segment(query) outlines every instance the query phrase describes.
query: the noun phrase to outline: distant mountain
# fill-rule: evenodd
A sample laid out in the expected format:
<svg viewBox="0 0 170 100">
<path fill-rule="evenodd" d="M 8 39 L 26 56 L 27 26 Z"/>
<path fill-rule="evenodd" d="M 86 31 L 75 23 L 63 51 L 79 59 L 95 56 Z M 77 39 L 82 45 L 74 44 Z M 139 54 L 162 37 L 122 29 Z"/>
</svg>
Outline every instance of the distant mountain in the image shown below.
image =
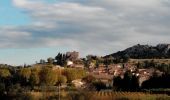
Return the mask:
<svg viewBox="0 0 170 100">
<path fill-rule="evenodd" d="M 136 45 L 135 45 L 122 51 L 105 56 L 106 58 L 112 56 L 114 58 L 125 58 L 129 57 L 127 58 L 140 59 L 148 59 L 155 58 L 159 59 L 164 58 L 170 58 L 170 44 L 159 44 L 155 46 L 146 45 L 142 45 L 138 44 Z"/>
</svg>

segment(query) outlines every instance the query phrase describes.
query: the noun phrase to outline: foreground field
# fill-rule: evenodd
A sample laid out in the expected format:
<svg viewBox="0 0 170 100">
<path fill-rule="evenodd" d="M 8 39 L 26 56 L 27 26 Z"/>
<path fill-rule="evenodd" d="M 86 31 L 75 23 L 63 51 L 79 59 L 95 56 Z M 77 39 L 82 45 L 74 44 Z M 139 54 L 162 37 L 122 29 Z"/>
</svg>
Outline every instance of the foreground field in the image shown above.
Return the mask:
<svg viewBox="0 0 170 100">
<path fill-rule="evenodd" d="M 98 100 L 170 100 L 170 97 L 166 95 L 160 95 L 162 94 L 156 95 L 147 93 L 135 92 L 95 92 L 91 99 L 91 100 L 95 100 L 93 99 Z"/>
<path fill-rule="evenodd" d="M 162 94 L 153 94 L 138 92 L 109 92 L 105 91 L 97 92 L 83 92 L 79 91 L 69 92 L 62 91 L 61 90 L 60 95 L 59 97 L 58 92 L 43 92 L 45 93 L 39 92 L 34 92 L 26 93 L 25 96 L 23 95 L 22 94 L 23 98 L 20 99 L 33 100 L 170 100 L 170 96 Z M 19 98 L 14 98 L 17 99 Z"/>
</svg>

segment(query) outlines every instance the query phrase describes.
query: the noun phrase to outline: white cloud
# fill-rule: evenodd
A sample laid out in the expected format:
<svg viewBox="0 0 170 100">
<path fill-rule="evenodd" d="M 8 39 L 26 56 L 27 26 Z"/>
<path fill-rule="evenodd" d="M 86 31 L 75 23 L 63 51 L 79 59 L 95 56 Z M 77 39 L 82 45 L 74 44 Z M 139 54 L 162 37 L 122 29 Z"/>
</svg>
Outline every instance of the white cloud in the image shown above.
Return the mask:
<svg viewBox="0 0 170 100">
<path fill-rule="evenodd" d="M 33 22 L 29 25 L 14 27 L 11 29 L 1 31 L 0 35 L 4 37 L 0 39 L 4 41 L 0 43 L 2 46 L 0 47 L 8 47 L 12 45 L 14 47 L 51 47 L 64 46 L 70 49 L 75 49 L 80 51 L 84 54 L 85 53 L 106 54 L 121 50 L 138 43 L 151 44 L 155 44 L 165 42 L 170 42 L 168 38 L 170 36 L 169 31 L 170 33 L 169 25 L 170 27 L 170 14 L 168 13 L 170 9 L 168 5 L 170 1 L 164 0 L 92 0 L 87 0 L 85 3 L 81 0 L 60 0 L 60 2 L 52 3 L 46 3 L 39 0 L 13 0 L 14 5 L 20 8 L 32 18 Z M 2 35 L 2 33 L 6 33 L 6 35 Z M 10 41 L 6 40 L 10 37 Z"/>
<path fill-rule="evenodd" d="M 13 3 L 17 6 L 22 6 L 28 4 L 28 1 L 26 0 L 13 0 Z"/>
<path fill-rule="evenodd" d="M 0 33 L 0 37 L 6 39 L 6 38 L 11 39 L 18 39 L 22 37 L 23 38 L 24 37 L 28 37 L 32 34 L 28 32 L 24 32 L 14 29 L 16 28 L 6 27 L 1 27 L 0 30 L 1 30 Z"/>
<path fill-rule="evenodd" d="M 33 5 L 33 2 L 31 2 L 28 0 L 13 0 L 13 4 L 18 7 L 25 8 L 26 7 L 27 9 L 29 5 L 29 9 L 32 3 Z"/>
</svg>

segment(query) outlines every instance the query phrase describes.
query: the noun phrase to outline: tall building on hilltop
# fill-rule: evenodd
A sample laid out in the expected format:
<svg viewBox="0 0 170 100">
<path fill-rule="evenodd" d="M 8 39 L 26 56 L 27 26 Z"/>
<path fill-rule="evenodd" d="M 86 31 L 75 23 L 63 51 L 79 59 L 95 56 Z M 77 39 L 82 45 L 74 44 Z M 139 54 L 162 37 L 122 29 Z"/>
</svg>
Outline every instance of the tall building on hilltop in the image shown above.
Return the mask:
<svg viewBox="0 0 170 100">
<path fill-rule="evenodd" d="M 70 61 L 74 61 L 78 59 L 79 57 L 79 52 L 74 51 L 72 52 L 66 52 L 66 55 Z"/>
</svg>

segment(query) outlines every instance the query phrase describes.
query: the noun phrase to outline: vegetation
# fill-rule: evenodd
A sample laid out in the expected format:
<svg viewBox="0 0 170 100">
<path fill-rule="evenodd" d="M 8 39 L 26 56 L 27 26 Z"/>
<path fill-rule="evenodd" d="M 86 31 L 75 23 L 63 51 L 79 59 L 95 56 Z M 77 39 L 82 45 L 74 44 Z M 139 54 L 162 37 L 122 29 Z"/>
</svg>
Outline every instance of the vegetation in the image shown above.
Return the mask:
<svg viewBox="0 0 170 100">
<path fill-rule="evenodd" d="M 71 92 L 61 91 L 60 98 L 60 100 L 170 100 L 170 96 L 161 94 L 157 95 L 153 94 L 138 92 L 109 92 L 105 91 L 99 92 L 85 92 L 81 91 Z M 53 92 L 46 94 L 45 93 L 46 97 L 44 98 L 44 93 L 36 92 L 27 92 L 29 93 L 21 94 L 23 95 L 19 94 L 18 95 L 20 96 L 16 96 L 13 98 L 18 99 L 35 100 L 40 100 L 47 98 L 45 99 L 52 100 L 57 100 L 59 99 L 59 95 L 54 92 Z"/>
<path fill-rule="evenodd" d="M 26 67 L 20 67 L 12 68 L 8 67 L 0 68 L 0 98 L 5 96 L 9 97 L 11 96 L 24 95 L 26 96 L 25 93 L 33 91 L 39 91 L 41 92 L 46 91 L 46 93 L 48 89 L 51 89 L 52 91 L 56 91 L 58 85 L 67 84 L 69 84 L 73 81 L 71 80 L 80 79 L 86 76 L 84 69 L 80 69 L 78 70 L 69 68 L 61 69 L 55 69 L 48 66 L 43 66 L 41 67 L 30 67 L 24 68 Z"/>
<path fill-rule="evenodd" d="M 114 90 L 119 91 L 138 91 L 139 90 L 139 86 L 138 77 L 134 75 L 131 75 L 133 74 L 129 71 L 127 71 L 124 75 L 124 76 L 123 80 L 120 76 L 114 77 L 113 82 L 114 80 L 113 86 L 114 84 Z"/>
<path fill-rule="evenodd" d="M 63 100 L 170 100 L 170 96 L 160 94 L 158 93 L 170 94 L 169 90 L 168 90 L 170 82 L 170 62 L 168 59 L 164 59 L 165 61 L 156 58 L 168 58 L 170 50 L 166 49 L 170 46 L 168 45 L 159 45 L 155 47 L 145 46 L 141 45 L 137 45 L 120 52 L 103 57 L 99 57 L 94 55 L 88 55 L 86 58 L 78 59 L 78 52 L 69 52 L 65 54 L 60 53 L 54 58 L 51 57 L 46 60 L 41 59 L 40 62 L 30 66 L 25 65 L 16 67 L 0 64 L 0 99 L 3 98 L 9 99 L 12 98 L 19 100 L 25 99 L 32 100 L 54 100 L 60 98 Z M 154 71 L 153 74 L 139 86 L 139 79 L 141 77 L 135 74 L 139 72 L 139 69 L 149 69 L 153 67 Z M 104 75 L 107 76 L 107 74 L 114 76 L 110 79 L 103 77 L 98 79 L 94 76 L 90 72 L 100 68 L 105 70 L 100 71 L 101 73 L 105 72 Z M 118 64 L 122 65 L 121 70 L 123 72 L 118 75 L 109 72 L 110 65 L 114 65 Z M 85 84 L 86 85 L 77 87 L 72 83 L 82 79 Z M 135 66 L 135 70 L 133 70 L 126 68 L 126 64 L 131 66 Z M 77 65 L 83 65 L 86 67 L 83 69 L 74 67 Z M 153 58 L 151 59 L 132 59 L 130 58 Z M 75 63 L 67 66 L 67 61 Z M 156 70 L 157 71 L 162 71 L 161 75 L 157 74 Z M 151 94 L 153 93 L 157 93 L 160 95 Z M 99 75 L 101 74 L 97 72 L 95 72 Z M 78 82 L 76 82 L 82 84 L 84 83 Z M 166 89 L 168 91 L 163 91 Z"/>
<path fill-rule="evenodd" d="M 90 100 L 94 100 L 92 99 L 99 100 L 169 100 L 170 98 L 169 96 L 165 95 L 152 95 L 147 93 L 135 92 L 97 92 L 93 93 L 93 95 Z"/>
</svg>

